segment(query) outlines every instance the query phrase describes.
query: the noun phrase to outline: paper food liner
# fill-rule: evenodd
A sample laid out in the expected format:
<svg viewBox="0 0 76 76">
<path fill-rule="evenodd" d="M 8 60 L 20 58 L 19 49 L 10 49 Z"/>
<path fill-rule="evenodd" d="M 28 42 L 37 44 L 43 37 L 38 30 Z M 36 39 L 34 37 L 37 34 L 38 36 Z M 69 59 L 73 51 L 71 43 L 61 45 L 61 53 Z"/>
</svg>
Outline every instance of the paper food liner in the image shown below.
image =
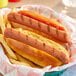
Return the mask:
<svg viewBox="0 0 76 76">
<path fill-rule="evenodd" d="M 52 66 L 48 66 L 42 69 L 39 69 L 25 66 L 21 65 L 11 64 L 8 59 L 6 55 L 5 55 L 1 46 L 0 47 L 0 71 L 3 75 L 4 76 L 42 76 L 47 72 L 60 71 L 64 69 L 66 69 L 76 64 L 76 28 L 75 30 L 76 26 L 76 21 L 73 19 L 65 15 L 60 14 L 49 8 L 44 6 L 38 5 L 25 5 L 21 7 L 16 10 L 20 10 L 27 9 L 33 11 L 34 11 L 45 16 L 49 18 L 53 18 L 51 17 L 55 18 L 65 26 L 66 26 L 69 31 L 70 31 L 71 35 L 71 42 L 72 44 L 70 48 L 71 48 L 71 54 L 70 63 L 68 64 L 62 65 L 64 66 L 57 67 L 50 69 L 48 69 Z M 10 12 L 11 9 L 7 8 L 4 8 L 0 10 L 0 14 L 4 15 L 6 13 Z"/>
</svg>

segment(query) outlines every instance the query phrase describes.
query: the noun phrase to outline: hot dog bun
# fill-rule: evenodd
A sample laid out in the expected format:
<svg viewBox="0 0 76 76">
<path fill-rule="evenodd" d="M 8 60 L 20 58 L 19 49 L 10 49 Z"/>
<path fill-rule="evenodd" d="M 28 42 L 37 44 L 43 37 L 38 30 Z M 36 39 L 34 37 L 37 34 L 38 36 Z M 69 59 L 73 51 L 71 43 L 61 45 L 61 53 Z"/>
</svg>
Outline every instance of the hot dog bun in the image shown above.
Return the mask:
<svg viewBox="0 0 76 76">
<path fill-rule="evenodd" d="M 8 16 L 8 20 L 13 22 L 18 23 L 23 25 L 34 29 L 40 31 L 49 35 L 50 36 L 52 36 L 57 39 L 63 42 L 67 43 L 68 42 L 69 44 L 70 40 L 70 35 L 67 29 L 58 22 L 55 20 L 50 19 L 46 17 L 42 16 L 39 14 L 31 11 L 25 10 L 22 11 L 9 13 Z"/>
<path fill-rule="evenodd" d="M 31 61 L 38 65 L 42 66 L 40 67 L 45 67 L 49 65 L 52 65 L 52 67 L 58 66 L 62 64 L 63 63 L 56 58 L 43 51 L 39 50 L 28 45 L 23 43 L 10 38 L 6 38 L 6 41 L 9 46 L 17 53 L 25 58 L 26 58 Z"/>
<path fill-rule="evenodd" d="M 26 30 L 22 30 L 10 28 L 6 28 L 4 34 L 4 35 L 6 38 L 10 38 L 14 39 L 23 43 L 31 46 L 47 53 L 48 53 L 48 54 L 53 56 L 60 60 L 62 63 L 68 63 L 69 59 L 69 54 L 67 50 L 57 43 L 51 40 L 45 38 L 33 32 Z"/>
</svg>

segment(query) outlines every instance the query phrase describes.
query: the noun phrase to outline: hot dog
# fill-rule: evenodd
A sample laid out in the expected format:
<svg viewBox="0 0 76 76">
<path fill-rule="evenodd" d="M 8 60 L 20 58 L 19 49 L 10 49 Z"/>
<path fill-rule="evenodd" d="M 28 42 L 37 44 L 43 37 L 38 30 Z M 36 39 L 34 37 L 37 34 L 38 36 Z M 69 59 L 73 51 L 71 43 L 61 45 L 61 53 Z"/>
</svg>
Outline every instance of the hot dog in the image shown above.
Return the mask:
<svg viewBox="0 0 76 76">
<path fill-rule="evenodd" d="M 68 51 L 59 44 L 53 41 L 43 37 L 42 36 L 35 33 L 27 30 L 24 30 L 20 29 L 22 30 L 10 28 L 6 28 L 4 34 L 4 35 L 6 38 L 10 38 L 21 42 L 25 44 L 29 45 L 35 48 L 45 52 L 48 54 L 53 56 L 58 59 L 63 63 L 68 63 L 69 59 L 69 55 Z"/>
<path fill-rule="evenodd" d="M 50 36 L 52 36 L 57 39 L 63 42 L 67 43 L 68 42 L 69 44 L 70 40 L 70 35 L 67 29 L 58 22 L 55 20 L 50 19 L 39 14 L 31 11 L 25 10 L 22 11 L 14 12 L 8 14 L 8 20 L 13 22 L 18 23 L 23 25 L 34 29 L 40 31 L 49 35 Z"/>
</svg>

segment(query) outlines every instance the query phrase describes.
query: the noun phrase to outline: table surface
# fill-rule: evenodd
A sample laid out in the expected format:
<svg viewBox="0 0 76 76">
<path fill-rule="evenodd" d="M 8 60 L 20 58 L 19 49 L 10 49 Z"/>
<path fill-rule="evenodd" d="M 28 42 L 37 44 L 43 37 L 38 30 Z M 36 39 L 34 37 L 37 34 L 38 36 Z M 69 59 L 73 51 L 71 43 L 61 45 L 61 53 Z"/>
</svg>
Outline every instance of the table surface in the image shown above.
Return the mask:
<svg viewBox="0 0 76 76">
<path fill-rule="evenodd" d="M 49 7 L 60 13 L 61 11 L 61 13 L 65 13 L 64 8 L 65 10 L 64 6 L 61 1 L 63 0 L 22 0 L 19 2 L 9 2 L 7 7 L 10 8 L 19 7 L 23 5 L 44 5 Z M 76 10 L 74 9 L 69 12 L 71 13 L 67 13 L 68 15 L 76 19 L 76 15 L 73 16 L 73 12 L 75 14 L 74 12 L 76 12 Z"/>
<path fill-rule="evenodd" d="M 15 7 L 19 7 L 23 5 L 28 5 L 33 4 L 40 5 L 44 5 L 50 7 L 52 7 L 56 5 L 60 0 L 55 1 L 57 0 L 22 0 L 19 2 L 9 2 L 8 6 L 6 6 L 11 8 Z"/>
<path fill-rule="evenodd" d="M 19 7 L 23 5 L 42 5 L 47 6 L 54 9 L 55 11 L 60 12 L 60 8 L 61 9 L 63 8 L 59 6 L 61 6 L 61 0 L 56 0 L 58 1 L 54 0 L 22 0 L 19 2 L 9 2 L 7 7 L 10 8 Z M 57 9 L 57 7 L 58 7 L 58 8 Z"/>
</svg>

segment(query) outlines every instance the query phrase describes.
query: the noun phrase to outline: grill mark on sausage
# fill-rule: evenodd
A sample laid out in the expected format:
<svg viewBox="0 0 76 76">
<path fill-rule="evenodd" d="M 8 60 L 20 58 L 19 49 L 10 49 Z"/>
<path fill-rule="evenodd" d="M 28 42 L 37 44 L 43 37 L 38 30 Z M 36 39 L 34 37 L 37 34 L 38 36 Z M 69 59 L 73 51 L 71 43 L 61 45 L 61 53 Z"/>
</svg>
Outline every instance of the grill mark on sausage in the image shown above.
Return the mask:
<svg viewBox="0 0 76 76">
<path fill-rule="evenodd" d="M 43 43 L 43 47 L 45 48 L 45 43 Z"/>
<path fill-rule="evenodd" d="M 41 26 L 39 20 L 38 22 L 38 26 L 41 30 Z"/>
<path fill-rule="evenodd" d="M 24 21 L 23 15 L 21 15 L 21 20 Z"/>
<path fill-rule="evenodd" d="M 16 19 L 15 14 L 13 14 L 13 19 L 17 20 Z"/>
<path fill-rule="evenodd" d="M 49 33 L 50 31 L 50 26 L 48 24 L 47 29 Z"/>
<path fill-rule="evenodd" d="M 54 54 L 54 47 L 52 51 L 53 51 Z"/>
<path fill-rule="evenodd" d="M 26 40 L 28 40 L 28 35 L 26 35 Z"/>
<path fill-rule="evenodd" d="M 44 48 L 45 47 L 45 43 L 43 43 Z"/>
<path fill-rule="evenodd" d="M 32 21 L 30 17 L 29 19 L 30 25 L 32 25 Z"/>
<path fill-rule="evenodd" d="M 56 34 L 58 38 L 59 35 L 58 26 L 56 29 Z"/>
</svg>

